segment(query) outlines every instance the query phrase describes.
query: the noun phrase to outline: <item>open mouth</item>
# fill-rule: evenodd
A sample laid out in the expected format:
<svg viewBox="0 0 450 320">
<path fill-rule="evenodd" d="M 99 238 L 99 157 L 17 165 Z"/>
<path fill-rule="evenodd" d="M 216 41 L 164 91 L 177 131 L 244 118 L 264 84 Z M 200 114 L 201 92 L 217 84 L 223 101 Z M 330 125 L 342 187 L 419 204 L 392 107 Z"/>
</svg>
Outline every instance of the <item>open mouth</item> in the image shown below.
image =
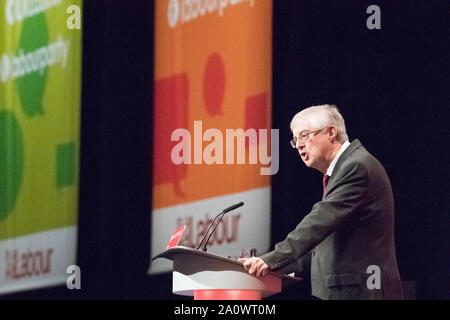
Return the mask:
<svg viewBox="0 0 450 320">
<path fill-rule="evenodd" d="M 300 154 L 301 158 L 305 159 L 304 158 L 308 155 L 307 154 L 306 152 L 301 152 Z"/>
</svg>

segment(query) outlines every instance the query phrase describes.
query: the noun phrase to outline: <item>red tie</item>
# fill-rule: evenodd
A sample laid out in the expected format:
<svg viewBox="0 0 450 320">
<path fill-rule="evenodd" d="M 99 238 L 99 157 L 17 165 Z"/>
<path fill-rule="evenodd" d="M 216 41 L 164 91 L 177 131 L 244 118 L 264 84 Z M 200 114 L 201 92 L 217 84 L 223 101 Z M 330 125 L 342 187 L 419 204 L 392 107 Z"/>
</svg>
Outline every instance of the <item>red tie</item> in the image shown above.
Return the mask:
<svg viewBox="0 0 450 320">
<path fill-rule="evenodd" d="M 331 176 L 329 176 L 325 174 L 324 173 L 323 180 L 323 196 L 325 196 L 327 184 L 328 184 L 330 177 Z"/>
</svg>

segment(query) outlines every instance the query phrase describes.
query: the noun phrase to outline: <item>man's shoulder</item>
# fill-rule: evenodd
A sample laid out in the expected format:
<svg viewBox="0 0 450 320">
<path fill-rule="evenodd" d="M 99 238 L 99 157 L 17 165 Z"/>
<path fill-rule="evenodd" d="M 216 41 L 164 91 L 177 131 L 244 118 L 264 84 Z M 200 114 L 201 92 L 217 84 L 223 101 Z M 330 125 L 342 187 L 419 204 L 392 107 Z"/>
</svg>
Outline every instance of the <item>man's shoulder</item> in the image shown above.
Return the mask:
<svg viewBox="0 0 450 320">
<path fill-rule="evenodd" d="M 379 168 L 383 168 L 381 162 L 366 149 L 361 143 L 358 139 L 354 139 L 346 151 L 349 151 L 342 160 L 341 168 L 349 167 L 356 167 L 365 171 L 368 171 Z"/>
<path fill-rule="evenodd" d="M 342 167 L 343 165 L 347 165 L 350 163 L 356 163 L 364 161 L 364 157 L 365 158 L 371 154 L 366 150 L 358 139 L 354 139 L 350 144 L 343 153 L 339 159 L 337 165 L 336 163 L 336 167 Z"/>
</svg>

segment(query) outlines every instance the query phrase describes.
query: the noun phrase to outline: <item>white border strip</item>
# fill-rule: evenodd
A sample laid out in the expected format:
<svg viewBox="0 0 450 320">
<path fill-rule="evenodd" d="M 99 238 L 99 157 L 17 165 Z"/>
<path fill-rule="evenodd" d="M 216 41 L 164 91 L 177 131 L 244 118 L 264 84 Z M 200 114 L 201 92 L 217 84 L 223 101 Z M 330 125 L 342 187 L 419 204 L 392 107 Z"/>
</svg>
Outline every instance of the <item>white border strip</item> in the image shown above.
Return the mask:
<svg viewBox="0 0 450 320">
<path fill-rule="evenodd" d="M 76 264 L 77 227 L 75 226 L 42 232 L 6 240 L 0 242 L 0 294 L 10 293 L 18 291 L 27 290 L 56 285 L 65 283 L 69 275 L 66 274 L 67 266 Z"/>
</svg>

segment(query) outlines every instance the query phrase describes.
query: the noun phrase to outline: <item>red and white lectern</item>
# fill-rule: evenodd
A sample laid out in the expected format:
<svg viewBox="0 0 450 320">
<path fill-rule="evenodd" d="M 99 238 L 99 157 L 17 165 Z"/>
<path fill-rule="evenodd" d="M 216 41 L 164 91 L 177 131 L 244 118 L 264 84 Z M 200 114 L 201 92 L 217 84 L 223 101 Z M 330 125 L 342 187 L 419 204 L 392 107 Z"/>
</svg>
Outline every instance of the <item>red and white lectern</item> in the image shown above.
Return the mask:
<svg viewBox="0 0 450 320">
<path fill-rule="evenodd" d="M 175 246 L 165 251 L 152 259 L 165 258 L 173 261 L 173 293 L 181 295 L 193 296 L 195 300 L 257 300 L 277 293 L 282 290 L 282 282 L 286 282 L 289 277 L 271 272 L 265 277 L 255 277 L 248 274 L 243 267 L 243 265 L 237 261 L 214 254 L 182 246 Z"/>
</svg>

